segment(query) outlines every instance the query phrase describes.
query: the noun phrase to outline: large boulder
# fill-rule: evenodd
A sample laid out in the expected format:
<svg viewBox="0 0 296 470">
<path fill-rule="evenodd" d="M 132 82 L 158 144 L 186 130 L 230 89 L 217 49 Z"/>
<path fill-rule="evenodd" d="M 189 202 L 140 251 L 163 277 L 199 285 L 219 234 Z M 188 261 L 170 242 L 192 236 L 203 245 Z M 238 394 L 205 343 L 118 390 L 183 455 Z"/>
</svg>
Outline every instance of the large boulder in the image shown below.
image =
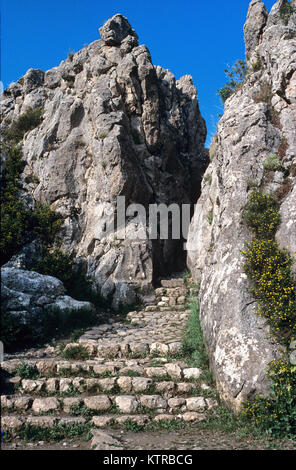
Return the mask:
<svg viewBox="0 0 296 470">
<path fill-rule="evenodd" d="M 276 2 L 267 20 L 265 9 L 261 2 L 252 0 L 245 29 L 247 50 L 256 56 L 257 65 L 247 77 L 243 85 L 226 101 L 224 115 L 220 121 L 217 134 L 210 148 L 211 162 L 203 179 L 201 196 L 198 200 L 190 227 L 188 243 L 188 264 L 196 281 L 201 281 L 200 300 L 200 317 L 212 367 L 221 396 L 233 409 L 239 409 L 243 401 L 259 393 L 268 393 L 269 386 L 266 374 L 266 364 L 277 357 L 279 346 L 270 339 L 268 327 L 256 312 L 256 302 L 248 290 L 250 286 L 243 269 L 243 257 L 244 243 L 251 240 L 251 234 L 242 222 L 242 211 L 254 186 L 276 191 L 281 199 L 280 209 L 282 221 L 276 237 L 280 245 L 288 250 L 293 258 L 296 250 L 296 220 L 295 199 L 296 177 L 296 109 L 295 90 L 296 68 L 296 49 L 295 40 L 296 14 L 291 15 L 288 24 L 282 20 L 279 12 L 283 1 Z M 264 164 L 271 154 L 276 154 L 281 161 L 283 170 L 269 173 L 269 181 L 265 180 Z M 248 31 L 254 31 L 254 42 L 249 36 Z M 248 69 L 252 70 L 250 60 Z M 260 42 L 256 30 L 260 35 Z"/>
<path fill-rule="evenodd" d="M 78 301 L 66 295 L 65 294 L 65 289 L 62 282 L 55 277 L 43 275 L 35 272 L 17 268 L 3 267 L 1 271 L 1 299 L 5 311 L 13 315 L 19 319 L 20 324 L 24 324 L 29 321 L 31 322 L 32 318 L 36 318 L 36 328 L 42 319 L 42 315 L 49 309 L 54 309 L 76 311 L 80 309 L 94 311 L 94 306 L 89 302 Z"/>
</svg>

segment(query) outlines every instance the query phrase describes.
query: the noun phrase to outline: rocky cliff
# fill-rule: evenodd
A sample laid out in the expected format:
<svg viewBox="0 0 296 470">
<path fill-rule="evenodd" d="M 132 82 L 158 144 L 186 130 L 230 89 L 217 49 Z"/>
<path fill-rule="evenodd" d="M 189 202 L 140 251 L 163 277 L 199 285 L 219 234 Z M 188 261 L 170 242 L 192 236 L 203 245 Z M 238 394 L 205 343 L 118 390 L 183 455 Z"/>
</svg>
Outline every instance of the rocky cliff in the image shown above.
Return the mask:
<svg viewBox="0 0 296 470">
<path fill-rule="evenodd" d="M 243 255 L 244 243 L 250 240 L 250 233 L 242 221 L 242 212 L 253 187 L 262 188 L 266 192 L 274 191 L 280 201 L 281 225 L 276 235 L 278 242 L 294 256 L 296 249 L 296 34 L 296 10 L 291 8 L 296 2 L 289 3 L 285 0 L 277 1 L 269 14 L 261 0 L 251 0 L 246 23 L 244 27 L 248 72 L 245 80 L 225 103 L 225 111 L 210 149 L 211 162 L 203 179 L 201 196 L 198 201 L 191 224 L 188 243 L 188 264 L 196 281 L 201 280 L 200 306 L 201 320 L 212 366 L 222 398 L 237 410 L 243 401 L 257 393 L 267 392 L 266 364 L 276 357 L 277 346 L 269 337 L 265 322 L 255 313 L 256 303 L 249 291 L 249 283 L 243 271 Z M 277 162 L 278 168 L 270 168 L 270 158 Z"/>
<path fill-rule="evenodd" d="M 183 269 L 185 265 L 183 240 L 151 240 L 142 236 L 148 232 L 147 220 L 140 220 L 132 210 L 128 215 L 125 238 L 120 224 L 111 232 L 105 231 L 113 213 L 118 212 L 117 197 L 124 196 L 126 206 L 139 203 L 147 208 L 149 204 L 196 204 L 188 239 L 188 265 L 196 281 L 201 281 L 200 298 L 200 316 L 211 364 L 221 396 L 232 408 L 239 409 L 242 402 L 260 392 L 267 393 L 266 365 L 278 355 L 279 345 L 270 338 L 267 325 L 256 313 L 256 302 L 249 289 L 250 285 L 243 268 L 243 248 L 252 235 L 242 221 L 243 210 L 254 187 L 275 193 L 280 204 L 281 224 L 276 235 L 277 242 L 294 256 L 296 248 L 296 1 L 278 0 L 269 14 L 261 0 L 252 0 L 244 28 L 248 71 L 244 82 L 239 84 L 225 103 L 225 110 L 209 152 L 211 161 L 201 182 L 202 175 L 208 164 L 208 152 L 204 148 L 206 129 L 199 110 L 196 90 L 189 75 L 178 80 L 167 70 L 154 66 L 148 48 L 139 45 L 137 36 L 123 15 L 115 15 L 100 29 L 101 39 L 69 57 L 58 66 L 46 72 L 30 69 L 25 76 L 5 90 L 1 101 L 2 111 L 1 132 L 5 132 L 29 110 L 41 110 L 42 122 L 26 133 L 20 143 L 25 163 L 21 178 L 22 196 L 30 207 L 39 201 L 47 203 L 64 218 L 61 233 L 62 249 L 69 254 L 99 289 L 103 296 L 112 298 L 114 308 L 135 302 L 137 292 L 148 293 L 155 278 Z M 18 275 L 19 284 L 15 295 L 21 304 L 26 300 L 22 286 L 29 268 L 23 253 L 11 260 L 5 268 L 7 301 L 11 295 L 13 276 Z M 31 273 L 27 280 L 45 282 L 44 278 Z M 57 301 L 69 301 L 62 287 Z M 51 291 L 47 304 L 55 303 Z"/>
<path fill-rule="evenodd" d="M 139 203 L 146 207 L 150 204 L 193 204 L 200 192 L 201 177 L 207 162 L 207 154 L 204 150 L 206 127 L 198 108 L 197 93 L 190 76 L 186 75 L 178 80 L 167 70 L 153 64 L 148 48 L 138 44 L 138 37 L 125 17 L 119 14 L 113 17 L 100 29 L 101 39 L 69 57 L 58 66 L 46 72 L 31 69 L 16 83 L 11 84 L 2 97 L 2 133 L 29 109 L 42 108 L 42 124 L 25 134 L 22 144 L 25 166 L 22 176 L 23 195 L 31 206 L 35 200 L 50 204 L 64 219 L 61 235 L 63 250 L 71 255 L 102 292 L 103 296 L 113 298 L 113 306 L 118 307 L 120 303 L 134 303 L 136 287 L 148 292 L 153 280 L 161 274 L 183 269 L 185 258 L 182 242 L 177 240 L 138 240 L 136 234 L 147 230 L 145 222 L 141 224 L 135 214 L 130 213 L 126 230 L 129 239 L 123 239 L 121 225 L 112 233 L 105 233 L 104 229 L 113 211 L 117 211 L 116 196 L 125 196 L 126 204 Z"/>
</svg>

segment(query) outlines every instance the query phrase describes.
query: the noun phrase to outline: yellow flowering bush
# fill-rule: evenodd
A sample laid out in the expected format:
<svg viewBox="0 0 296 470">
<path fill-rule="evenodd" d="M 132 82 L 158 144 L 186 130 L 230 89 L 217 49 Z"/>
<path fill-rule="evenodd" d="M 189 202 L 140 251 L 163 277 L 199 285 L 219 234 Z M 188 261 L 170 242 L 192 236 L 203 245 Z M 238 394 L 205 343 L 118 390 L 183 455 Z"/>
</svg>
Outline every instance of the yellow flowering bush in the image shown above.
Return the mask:
<svg viewBox="0 0 296 470">
<path fill-rule="evenodd" d="M 250 198 L 244 210 L 243 219 L 255 236 L 250 242 L 246 244 L 246 249 L 243 253 L 245 260 L 243 268 L 252 283 L 251 291 L 257 301 L 257 310 L 260 315 L 267 319 L 272 331 L 280 342 L 287 348 L 291 341 L 295 340 L 296 334 L 296 283 L 292 271 L 293 260 L 287 251 L 279 247 L 275 239 L 275 234 L 280 222 L 280 216 L 277 204 L 273 196 L 264 194 L 256 190 L 251 193 Z M 256 426 L 269 433 L 279 436 L 296 436 L 296 367 L 287 360 L 283 359 L 278 361 L 274 361 L 269 364 L 268 375 L 271 382 L 271 388 L 269 397 L 257 396 L 254 401 L 245 403 L 243 413 L 253 421 Z M 288 356 L 288 348 L 286 354 Z"/>
<path fill-rule="evenodd" d="M 293 277 L 291 268 L 293 263 L 292 259 L 286 251 L 279 248 L 277 242 L 273 240 L 267 240 L 254 238 L 251 242 L 246 244 L 247 250 L 243 252 L 245 257 L 244 270 L 252 282 L 252 286 L 251 290 L 258 303 L 258 313 L 265 318 L 267 318 L 273 331 L 279 339 L 286 342 L 296 335 L 296 285 Z"/>
</svg>

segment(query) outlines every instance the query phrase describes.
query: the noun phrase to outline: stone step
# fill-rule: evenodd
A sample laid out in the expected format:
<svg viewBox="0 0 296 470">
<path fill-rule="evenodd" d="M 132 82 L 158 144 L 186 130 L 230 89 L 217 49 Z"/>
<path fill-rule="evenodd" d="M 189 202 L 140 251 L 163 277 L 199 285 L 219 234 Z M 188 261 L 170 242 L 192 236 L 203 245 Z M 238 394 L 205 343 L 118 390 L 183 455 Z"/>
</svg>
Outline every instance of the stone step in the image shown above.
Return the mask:
<svg viewBox="0 0 296 470">
<path fill-rule="evenodd" d="M 82 335 L 81 339 L 86 340 L 93 340 L 99 343 L 106 342 L 110 342 L 114 341 L 118 344 L 118 337 L 125 339 L 125 342 L 133 341 L 145 342 L 145 340 L 151 343 L 171 336 L 173 340 L 176 336 L 181 337 L 190 311 L 179 305 L 174 307 L 174 311 L 171 307 L 158 307 L 162 310 L 154 311 L 153 307 L 148 307 L 143 311 L 135 311 L 127 313 L 127 322 L 123 323 L 115 323 L 111 325 L 103 325 L 99 327 L 94 327 L 88 330 Z M 178 328 L 175 327 L 178 323 Z M 166 327 L 164 332 L 164 326 Z"/>
<path fill-rule="evenodd" d="M 164 279 L 160 281 L 161 286 L 167 288 L 185 287 L 184 280 L 181 278 L 178 278 L 174 279 Z"/>
<path fill-rule="evenodd" d="M 61 416 L 53 415 L 47 416 L 25 415 L 17 415 L 13 414 L 7 415 L 3 415 L 1 421 L 1 430 L 8 432 L 13 436 L 25 425 L 28 426 L 36 426 L 45 429 L 50 429 L 57 425 L 61 426 L 70 427 L 74 425 L 84 425 L 89 424 L 94 428 L 103 428 L 114 425 L 119 426 L 123 426 L 127 423 L 134 423 L 144 428 L 153 422 L 157 423 L 165 421 L 172 421 L 179 420 L 190 423 L 194 423 L 202 421 L 206 419 L 206 413 L 191 411 L 175 414 L 164 413 L 153 416 L 145 414 L 131 415 L 133 414 L 109 414 L 94 416 L 90 418 L 86 418 L 81 416 L 77 417 Z"/>
<path fill-rule="evenodd" d="M 1 430 L 10 432 L 13 436 L 23 425 L 36 426 L 43 428 L 51 428 L 56 425 L 67 426 L 69 427 L 75 425 L 82 424 L 86 424 L 87 419 L 83 417 L 69 417 L 53 416 L 17 415 L 12 414 L 10 415 L 1 415 Z"/>
<path fill-rule="evenodd" d="M 1 410 L 2 416 L 18 413 L 24 415 L 28 414 L 41 415 L 56 414 L 66 416 L 90 416 L 101 415 L 106 413 L 119 414 L 175 414 L 191 411 L 203 413 L 219 405 L 213 398 L 206 398 L 203 396 L 197 396 L 165 398 L 160 394 L 143 394 L 129 395 L 99 394 L 82 397 L 58 397 L 54 396 L 46 397 L 39 397 L 18 395 L 10 396 L 5 395 L 1 396 Z"/>
<path fill-rule="evenodd" d="M 95 378 L 99 379 L 125 376 L 130 377 L 144 376 L 151 379 L 176 380 L 197 381 L 202 374 L 202 369 L 196 368 L 188 367 L 185 362 L 179 360 L 169 361 L 165 356 L 155 359 L 123 360 L 100 361 L 90 360 L 85 361 L 47 360 L 38 361 L 32 360 L 24 362 L 25 365 L 35 368 L 38 375 L 35 380 L 54 378 L 56 379 L 74 377 Z M 3 363 L 2 368 L 9 374 L 15 376 L 22 361 L 8 361 Z M 17 386 L 20 382 L 21 378 L 14 377 L 6 379 Z"/>
<path fill-rule="evenodd" d="M 163 295 L 165 295 L 169 297 L 177 297 L 182 295 L 186 296 L 187 294 L 187 289 L 184 287 L 170 287 L 168 288 L 164 287 L 160 287 L 155 289 L 155 296 L 157 297 Z"/>
<path fill-rule="evenodd" d="M 186 310 L 186 304 L 179 305 L 175 305 L 171 306 L 166 304 L 167 305 L 147 305 L 145 309 L 145 312 L 153 312 L 161 314 L 159 313 L 163 312 L 170 312 L 171 314 L 178 313 L 178 312 Z"/>
<path fill-rule="evenodd" d="M 195 422 L 206 418 L 207 411 L 218 405 L 214 398 L 216 393 L 202 381 L 202 370 L 188 367 L 185 362 L 177 359 L 182 354 L 181 342 L 190 311 L 187 307 L 187 292 L 182 279 L 170 279 L 161 281 L 161 287 L 155 290 L 155 294 L 146 298 L 141 310 L 129 312 L 125 321 L 119 322 L 111 318 L 104 323 L 89 329 L 75 343 L 68 343 L 62 352 L 59 346 L 50 349 L 49 357 L 24 360 L 25 364 L 33 366 L 37 370 L 27 371 L 28 375 L 36 373 L 36 377 L 24 379 L 17 376 L 17 369 L 22 364 L 20 359 L 6 361 L 1 364 L 5 376 L 4 383 L 10 391 L 14 387 L 14 395 L 5 395 L 1 396 L 2 418 L 2 428 L 9 430 L 20 427 L 24 424 L 51 427 L 57 424 L 68 426 L 75 424 L 86 424 L 98 428 L 113 424 L 120 425 L 129 421 L 144 426 L 154 421 L 181 419 L 187 422 Z M 60 356 L 65 354 L 69 357 L 84 357 L 83 353 L 87 352 L 89 359 L 65 359 Z"/>
<path fill-rule="evenodd" d="M 149 339 L 139 338 L 139 341 L 127 342 L 125 340 L 113 342 L 102 341 L 101 343 L 83 336 L 79 339 L 78 343 L 69 343 L 64 350 L 64 352 L 72 348 L 77 348 L 82 345 L 87 351 L 90 357 L 107 358 L 124 358 L 122 357 L 139 358 L 151 355 L 155 356 L 158 355 L 175 355 L 181 352 L 181 342 L 182 334 L 176 334 L 174 340 L 168 343 L 158 342 L 157 341 L 148 343 Z"/>
<path fill-rule="evenodd" d="M 78 394 L 90 395 L 96 393 L 133 393 L 137 394 L 148 393 L 159 393 L 166 398 L 171 398 L 177 396 L 186 396 L 196 392 L 202 393 L 206 391 L 210 393 L 214 391 L 201 381 L 186 379 L 180 377 L 165 375 L 167 371 L 160 368 L 151 368 L 156 375 L 149 378 L 148 374 L 135 376 L 121 375 L 114 377 L 99 378 L 91 377 L 56 377 L 49 378 L 43 377 L 36 379 L 20 379 L 16 382 L 14 379 L 15 392 L 21 394 L 25 394 L 29 393 L 35 396 L 45 396 L 54 394 L 58 397 L 80 395 Z M 195 372 L 194 369 L 184 369 L 185 374 Z"/>
</svg>

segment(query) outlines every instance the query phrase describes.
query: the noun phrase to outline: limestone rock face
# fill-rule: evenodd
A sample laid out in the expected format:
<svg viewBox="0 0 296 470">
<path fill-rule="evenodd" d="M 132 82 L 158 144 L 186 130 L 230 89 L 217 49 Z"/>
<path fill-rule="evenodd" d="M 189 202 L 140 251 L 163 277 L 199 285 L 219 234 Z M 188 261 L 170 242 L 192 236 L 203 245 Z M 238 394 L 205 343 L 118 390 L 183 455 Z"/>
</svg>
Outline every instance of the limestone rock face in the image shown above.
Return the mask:
<svg viewBox="0 0 296 470">
<path fill-rule="evenodd" d="M 201 176 L 207 163 L 207 154 L 204 150 L 206 127 L 199 111 L 197 93 L 190 76 L 186 75 L 178 80 L 167 70 L 154 66 L 148 49 L 143 45 L 138 46 L 137 36 L 123 15 L 114 15 L 100 30 L 101 38 L 46 72 L 30 69 L 24 77 L 4 91 L 1 102 L 3 116 L 1 132 L 29 108 L 41 107 L 44 111 L 42 123 L 23 137 L 23 152 L 26 165 L 23 172 L 23 191 L 27 198 L 48 203 L 65 218 L 61 234 L 63 250 L 71 254 L 106 297 L 112 297 L 114 307 L 135 302 L 135 287 L 140 286 L 143 292 L 148 291 L 154 277 L 183 268 L 185 260 L 183 242 L 176 240 L 153 241 L 143 238 L 147 231 L 146 220 L 139 219 L 136 212 L 130 209 L 126 231 L 129 238 L 124 238 L 124 228 L 120 222 L 114 232 L 105 231 L 114 211 L 118 211 L 116 204 L 117 196 L 125 196 L 126 207 L 133 203 L 139 203 L 147 208 L 149 204 L 194 203 L 199 195 Z"/>
<path fill-rule="evenodd" d="M 195 280 L 201 280 L 200 303 L 201 321 L 213 369 L 221 395 L 232 408 L 238 409 L 243 401 L 256 393 L 264 393 L 269 389 L 265 372 L 267 363 L 277 356 L 277 345 L 270 341 L 266 327 L 255 311 L 256 303 L 248 291 L 249 285 L 242 268 L 244 243 L 252 237 L 242 222 L 242 210 L 254 185 L 259 187 L 263 185 L 264 163 L 271 154 L 277 154 L 284 171 L 268 173 L 269 179 L 264 181 L 266 191 L 278 191 L 282 194 L 281 207 L 282 222 L 276 236 L 279 243 L 294 256 L 296 245 L 296 39 L 296 13 L 292 14 L 286 25 L 281 18 L 280 10 L 283 1 L 276 2 L 267 19 L 263 2 L 252 0 L 245 29 L 246 49 L 249 54 L 248 67 L 250 72 L 243 85 L 226 101 L 224 115 L 220 121 L 218 131 L 210 150 L 212 160 L 203 179 L 201 196 L 198 201 L 190 227 L 188 245 L 188 263 Z"/>
</svg>

